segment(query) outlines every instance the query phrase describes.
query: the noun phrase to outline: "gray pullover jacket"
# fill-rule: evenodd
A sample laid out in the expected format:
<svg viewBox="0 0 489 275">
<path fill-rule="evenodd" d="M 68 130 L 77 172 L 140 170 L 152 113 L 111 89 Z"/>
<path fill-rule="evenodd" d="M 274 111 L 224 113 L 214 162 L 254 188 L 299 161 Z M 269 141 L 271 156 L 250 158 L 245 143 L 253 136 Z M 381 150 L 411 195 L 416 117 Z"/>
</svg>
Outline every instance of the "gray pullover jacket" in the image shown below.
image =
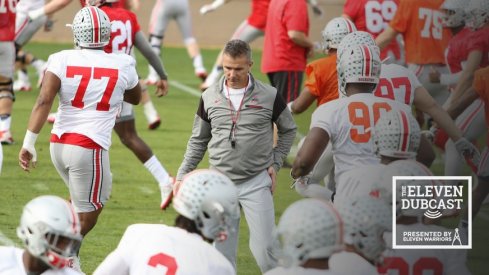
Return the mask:
<svg viewBox="0 0 489 275">
<path fill-rule="evenodd" d="M 281 96 L 273 87 L 255 79 L 250 75 L 251 85 L 245 93 L 237 121 L 235 135 L 235 148 L 232 147 L 230 136 L 232 125 L 232 112 L 237 113 L 223 94 L 223 78 L 209 88 L 202 94 L 197 112 L 195 116 L 192 133 L 187 145 L 187 149 L 182 163 L 178 171 L 177 180 L 182 180 L 184 175 L 195 169 L 202 159 L 208 148 L 209 154 L 209 162 L 211 167 L 220 171 L 229 177 L 234 183 L 239 184 L 255 176 L 272 165 L 277 172 L 281 167 L 284 159 L 289 152 L 296 134 L 296 125 L 291 114 Z M 278 139 L 277 146 L 273 149 L 273 123 L 276 123 L 278 130 Z"/>
</svg>

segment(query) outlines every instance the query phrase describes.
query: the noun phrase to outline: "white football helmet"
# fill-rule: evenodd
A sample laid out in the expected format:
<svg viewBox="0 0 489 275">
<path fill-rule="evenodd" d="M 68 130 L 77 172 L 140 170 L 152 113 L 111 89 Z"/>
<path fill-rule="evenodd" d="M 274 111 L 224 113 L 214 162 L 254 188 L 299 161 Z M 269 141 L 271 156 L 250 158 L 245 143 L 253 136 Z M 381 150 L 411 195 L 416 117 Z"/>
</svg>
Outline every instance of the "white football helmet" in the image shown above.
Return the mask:
<svg viewBox="0 0 489 275">
<path fill-rule="evenodd" d="M 237 189 L 232 181 L 226 176 L 218 171 L 207 169 L 198 169 L 186 175 L 181 183 L 181 187 L 173 200 L 174 209 L 183 216 L 191 220 L 195 221 L 197 227 L 206 238 L 220 241 L 226 239 L 230 223 L 230 219 L 236 219 L 239 217 L 238 194 Z"/>
<path fill-rule="evenodd" d="M 373 37 L 370 33 L 363 31 L 354 31 L 353 33 L 347 34 L 339 44 L 337 53 L 337 63 L 338 65 L 339 61 L 347 49 L 361 45 L 366 45 L 374 47 L 377 47 L 376 50 L 377 50 L 379 55 L 380 55 L 380 49 L 377 46 Z"/>
<path fill-rule="evenodd" d="M 472 0 L 468 3 L 469 4 L 465 3 L 466 10 L 465 8 L 466 16 L 466 25 L 473 30 L 477 30 L 483 27 L 487 23 L 489 22 L 489 0 Z"/>
<path fill-rule="evenodd" d="M 47 195 L 38 197 L 32 200 L 25 205 L 17 232 L 18 237 L 22 240 L 27 249 L 34 257 L 38 258 L 51 267 L 56 269 L 66 267 L 69 261 L 69 258 L 75 256 L 78 251 L 82 238 L 80 231 L 80 224 L 78 216 L 69 202 L 55 196 L 49 196 Z"/>
<path fill-rule="evenodd" d="M 341 217 L 344 221 L 345 243 L 351 245 L 367 259 L 376 263 L 380 263 L 382 252 L 387 248 L 383 238 L 383 233 L 392 230 L 392 215 L 390 210 L 383 200 L 370 197 L 362 197 L 353 202 L 342 206 L 339 210 Z"/>
<path fill-rule="evenodd" d="M 343 247 L 343 227 L 341 219 L 338 213 L 329 203 L 320 200 L 308 198 L 300 200 L 295 202 L 288 207 L 282 215 L 275 232 L 275 237 L 279 240 L 281 253 L 279 259 L 280 264 L 284 266 L 298 266 L 310 259 L 328 258 L 334 253 L 340 251 Z"/>
<path fill-rule="evenodd" d="M 102 10 L 94 6 L 90 6 L 81 9 L 75 16 L 72 26 L 74 41 L 76 47 L 93 48 L 97 48 L 106 46 L 109 43 L 111 30 L 111 23 L 106 13 Z"/>
<path fill-rule="evenodd" d="M 341 94 L 346 96 L 346 84 L 351 83 L 378 84 L 380 78 L 381 66 L 381 62 L 379 54 L 379 50 L 377 46 L 371 46 L 365 44 L 352 47 L 345 51 L 339 59 L 339 62 L 337 66 L 337 70 L 339 79 L 339 90 Z"/>
<path fill-rule="evenodd" d="M 465 25 L 465 10 L 464 10 L 467 5 L 467 0 L 445 0 L 440 9 L 444 12 L 444 16 L 442 18 L 442 23 L 444 27 L 453 28 Z"/>
<path fill-rule="evenodd" d="M 323 42 L 323 46 L 325 50 L 333 49 L 337 49 L 342 39 L 348 34 L 357 31 L 354 23 L 348 19 L 341 17 L 336 17 L 327 23 L 327 24 L 322 32 Z"/>
<path fill-rule="evenodd" d="M 411 113 L 408 113 L 402 110 L 400 111 L 394 110 L 387 113 L 383 114 L 377 122 L 374 129 L 373 139 L 377 154 L 383 156 L 406 159 L 404 158 L 415 158 L 420 144 L 421 131 L 418 123 Z"/>
</svg>

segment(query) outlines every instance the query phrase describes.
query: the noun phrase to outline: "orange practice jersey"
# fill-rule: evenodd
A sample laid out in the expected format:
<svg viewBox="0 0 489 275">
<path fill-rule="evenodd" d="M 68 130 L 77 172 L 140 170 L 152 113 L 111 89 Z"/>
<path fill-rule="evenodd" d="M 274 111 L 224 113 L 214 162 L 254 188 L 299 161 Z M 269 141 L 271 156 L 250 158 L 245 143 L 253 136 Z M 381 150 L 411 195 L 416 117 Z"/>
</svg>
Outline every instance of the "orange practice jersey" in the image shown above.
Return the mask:
<svg viewBox="0 0 489 275">
<path fill-rule="evenodd" d="M 398 7 L 396 14 L 390 24 L 393 29 L 402 34 L 405 42 L 406 62 L 414 64 L 445 64 L 444 52 L 451 37 L 449 28 L 443 28 L 441 20 L 443 15 L 439 8 L 445 0 L 401 0 Z"/>
<path fill-rule="evenodd" d="M 336 65 L 337 56 L 338 55 L 334 54 L 327 57 L 314 61 L 310 63 L 306 66 L 305 75 L 306 73 L 305 87 L 307 87 L 312 95 L 316 97 L 318 106 L 325 103 L 338 98 L 339 97 L 338 88 L 338 83 Z"/>
</svg>

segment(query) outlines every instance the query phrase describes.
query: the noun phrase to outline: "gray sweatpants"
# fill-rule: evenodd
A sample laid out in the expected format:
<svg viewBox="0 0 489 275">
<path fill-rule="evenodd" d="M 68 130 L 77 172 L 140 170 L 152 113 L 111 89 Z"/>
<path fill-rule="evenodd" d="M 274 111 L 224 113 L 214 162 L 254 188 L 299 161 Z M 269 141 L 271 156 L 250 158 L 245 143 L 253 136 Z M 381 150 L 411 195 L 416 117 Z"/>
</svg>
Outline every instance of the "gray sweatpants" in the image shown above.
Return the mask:
<svg viewBox="0 0 489 275">
<path fill-rule="evenodd" d="M 266 170 L 262 172 L 244 183 L 236 185 L 238 190 L 238 197 L 240 205 L 243 210 L 248 226 L 250 234 L 249 237 L 249 245 L 252 253 L 262 273 L 264 273 L 276 266 L 276 260 L 271 251 L 276 250 L 272 247 L 273 241 L 273 232 L 275 228 L 275 221 L 273 197 L 270 190 L 272 182 Z M 227 239 L 223 242 L 215 243 L 215 247 L 231 262 L 236 270 L 237 247 L 238 243 L 240 217 L 232 222 L 232 228 L 229 233 Z"/>
</svg>

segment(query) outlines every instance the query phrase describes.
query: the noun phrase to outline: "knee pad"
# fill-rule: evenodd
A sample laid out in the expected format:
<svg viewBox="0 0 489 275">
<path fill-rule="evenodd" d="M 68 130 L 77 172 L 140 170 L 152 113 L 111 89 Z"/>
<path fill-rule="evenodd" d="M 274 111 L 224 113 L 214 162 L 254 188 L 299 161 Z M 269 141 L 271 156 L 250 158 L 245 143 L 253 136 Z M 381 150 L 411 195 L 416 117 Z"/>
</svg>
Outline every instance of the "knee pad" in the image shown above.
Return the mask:
<svg viewBox="0 0 489 275">
<path fill-rule="evenodd" d="M 184 44 L 187 46 L 191 44 L 196 42 L 196 39 L 194 37 L 191 37 L 184 39 Z"/>
<path fill-rule="evenodd" d="M 11 79 L 8 81 L 4 82 L 0 82 L 0 100 L 5 98 L 9 98 L 13 101 L 15 101 L 15 95 L 13 91 L 12 79 L 11 81 Z"/>
<path fill-rule="evenodd" d="M 154 48 L 160 48 L 162 45 L 163 36 L 158 36 L 151 34 L 149 36 L 149 41 L 150 45 Z"/>
</svg>

